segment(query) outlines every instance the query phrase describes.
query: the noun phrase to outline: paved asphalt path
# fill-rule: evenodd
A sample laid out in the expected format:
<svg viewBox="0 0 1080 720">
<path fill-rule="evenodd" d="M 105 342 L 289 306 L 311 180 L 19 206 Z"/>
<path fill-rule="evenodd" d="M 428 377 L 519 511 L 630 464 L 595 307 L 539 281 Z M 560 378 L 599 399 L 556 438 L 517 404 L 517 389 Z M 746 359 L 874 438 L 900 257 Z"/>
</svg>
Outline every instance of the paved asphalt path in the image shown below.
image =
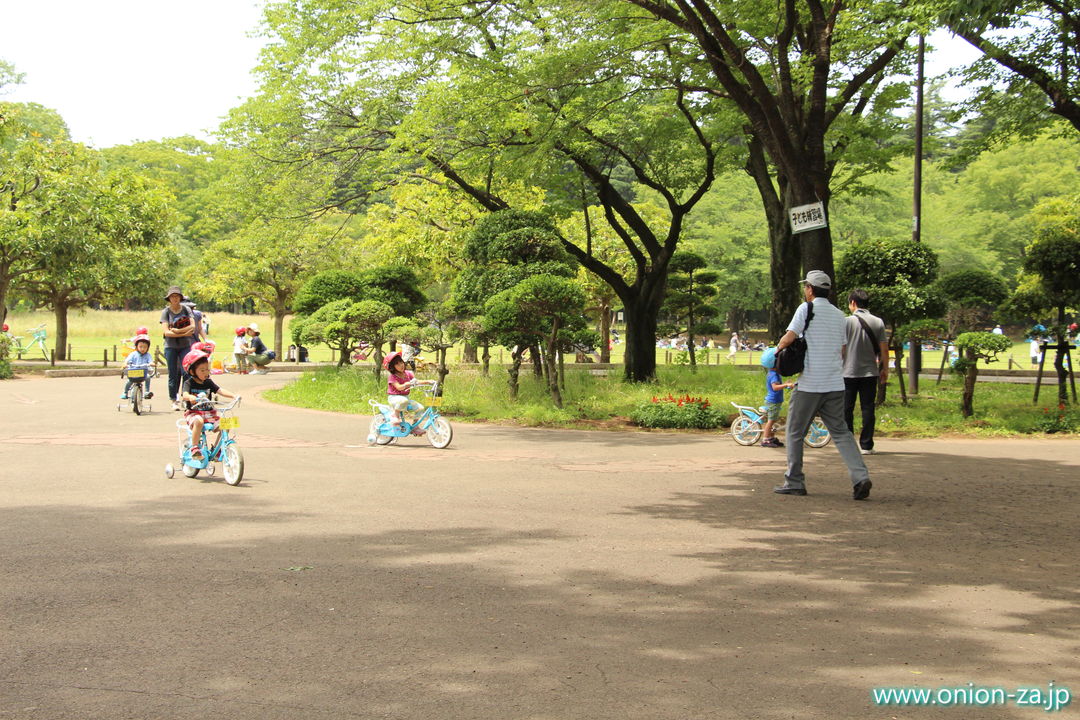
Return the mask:
<svg viewBox="0 0 1080 720">
<path fill-rule="evenodd" d="M 809 497 L 780 497 L 769 492 L 783 471 L 782 451 L 739 447 L 721 434 L 552 431 L 457 423 L 451 448 L 435 451 L 421 437 L 385 448 L 366 447 L 366 418 L 284 408 L 259 400 L 258 391 L 295 375 L 222 379 L 245 396 L 240 437 L 248 468 L 241 487 L 161 473 L 175 452 L 175 414 L 160 400 L 151 415 L 139 417 L 115 409 L 119 378 L 28 379 L 0 382 L 0 718 L 304 719 L 363 718 L 546 720 L 577 718 L 1031 718 L 1045 713 L 1029 708 L 874 707 L 869 696 L 874 686 L 1044 686 L 1052 680 L 1080 694 L 1077 499 L 1078 445 L 1073 441 L 880 440 L 883 453 L 869 458 L 875 487 L 870 502 L 854 503 L 835 448 L 807 452 Z M 1080 700 L 1059 715 L 1075 716 Z"/>
</svg>

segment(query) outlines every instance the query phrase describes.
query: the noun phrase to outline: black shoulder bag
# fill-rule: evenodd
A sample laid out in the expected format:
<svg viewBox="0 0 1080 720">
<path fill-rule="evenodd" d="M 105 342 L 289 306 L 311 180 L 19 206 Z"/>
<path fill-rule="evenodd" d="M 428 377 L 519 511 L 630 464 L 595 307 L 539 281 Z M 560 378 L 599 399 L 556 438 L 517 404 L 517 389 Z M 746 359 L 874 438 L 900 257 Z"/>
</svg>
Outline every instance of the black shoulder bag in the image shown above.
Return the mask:
<svg viewBox="0 0 1080 720">
<path fill-rule="evenodd" d="M 804 368 L 807 345 L 805 338 L 805 334 L 813 317 L 813 302 L 807 302 L 807 316 L 802 334 L 789 345 L 776 353 L 776 370 L 782 376 L 791 376 L 803 372 Z"/>
<path fill-rule="evenodd" d="M 854 317 L 862 326 L 868 338 L 871 342 L 873 351 L 876 359 L 880 360 L 880 343 L 867 324 L 861 317 L 856 314 Z"/>
</svg>

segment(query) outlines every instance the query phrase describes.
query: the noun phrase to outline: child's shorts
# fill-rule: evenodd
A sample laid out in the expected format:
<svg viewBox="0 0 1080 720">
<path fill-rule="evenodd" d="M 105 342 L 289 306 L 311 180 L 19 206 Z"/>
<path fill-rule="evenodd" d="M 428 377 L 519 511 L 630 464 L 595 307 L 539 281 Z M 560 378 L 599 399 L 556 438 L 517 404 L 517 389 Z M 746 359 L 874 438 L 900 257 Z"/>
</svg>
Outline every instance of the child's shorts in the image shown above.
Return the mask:
<svg viewBox="0 0 1080 720">
<path fill-rule="evenodd" d="M 766 420 L 772 421 L 776 421 L 780 419 L 780 413 L 784 403 L 765 403 L 764 409 Z"/>
<path fill-rule="evenodd" d="M 217 412 L 213 410 L 187 410 L 185 413 L 185 419 L 190 429 L 196 418 L 202 418 L 205 427 L 219 423 L 219 416 Z"/>
<path fill-rule="evenodd" d="M 413 412 L 418 412 L 424 409 L 424 406 L 405 395 L 388 395 L 388 403 L 392 409 L 399 413 L 404 411 Z"/>
</svg>

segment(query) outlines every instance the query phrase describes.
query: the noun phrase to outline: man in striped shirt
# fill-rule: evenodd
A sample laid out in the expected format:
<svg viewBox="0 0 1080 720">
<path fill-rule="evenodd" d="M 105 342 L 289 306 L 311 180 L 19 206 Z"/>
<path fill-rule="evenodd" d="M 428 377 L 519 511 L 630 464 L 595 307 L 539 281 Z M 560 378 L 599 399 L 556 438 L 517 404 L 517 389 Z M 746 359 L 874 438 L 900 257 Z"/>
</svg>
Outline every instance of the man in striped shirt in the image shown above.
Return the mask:
<svg viewBox="0 0 1080 720">
<path fill-rule="evenodd" d="M 849 472 L 855 500 L 867 500 L 872 485 L 868 471 L 852 433 L 848 428 L 844 416 L 845 389 L 843 365 L 846 342 L 846 319 L 843 312 L 830 303 L 828 299 L 832 284 L 828 274 L 812 269 L 802 282 L 806 302 L 799 306 L 777 348 L 782 350 L 803 335 L 807 345 L 804 367 L 791 398 L 787 426 L 787 468 L 784 484 L 773 489 L 775 493 L 789 495 L 807 495 L 803 467 L 803 439 L 814 417 L 819 416 L 827 427 Z M 813 312 L 808 325 L 808 304 L 812 304 Z"/>
</svg>

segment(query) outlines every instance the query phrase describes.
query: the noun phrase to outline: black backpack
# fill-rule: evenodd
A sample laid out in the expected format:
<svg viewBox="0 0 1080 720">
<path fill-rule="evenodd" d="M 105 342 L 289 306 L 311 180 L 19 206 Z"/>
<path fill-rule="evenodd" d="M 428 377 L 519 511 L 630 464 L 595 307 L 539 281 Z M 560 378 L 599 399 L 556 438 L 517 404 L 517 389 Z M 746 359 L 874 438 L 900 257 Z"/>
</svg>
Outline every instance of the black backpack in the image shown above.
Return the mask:
<svg viewBox="0 0 1080 720">
<path fill-rule="evenodd" d="M 805 338 L 805 334 L 813 317 L 813 302 L 807 302 L 807 316 L 802 335 L 797 338 L 789 345 L 776 353 L 776 371 L 782 376 L 791 376 L 803 372 L 804 368 L 807 345 Z"/>
</svg>

